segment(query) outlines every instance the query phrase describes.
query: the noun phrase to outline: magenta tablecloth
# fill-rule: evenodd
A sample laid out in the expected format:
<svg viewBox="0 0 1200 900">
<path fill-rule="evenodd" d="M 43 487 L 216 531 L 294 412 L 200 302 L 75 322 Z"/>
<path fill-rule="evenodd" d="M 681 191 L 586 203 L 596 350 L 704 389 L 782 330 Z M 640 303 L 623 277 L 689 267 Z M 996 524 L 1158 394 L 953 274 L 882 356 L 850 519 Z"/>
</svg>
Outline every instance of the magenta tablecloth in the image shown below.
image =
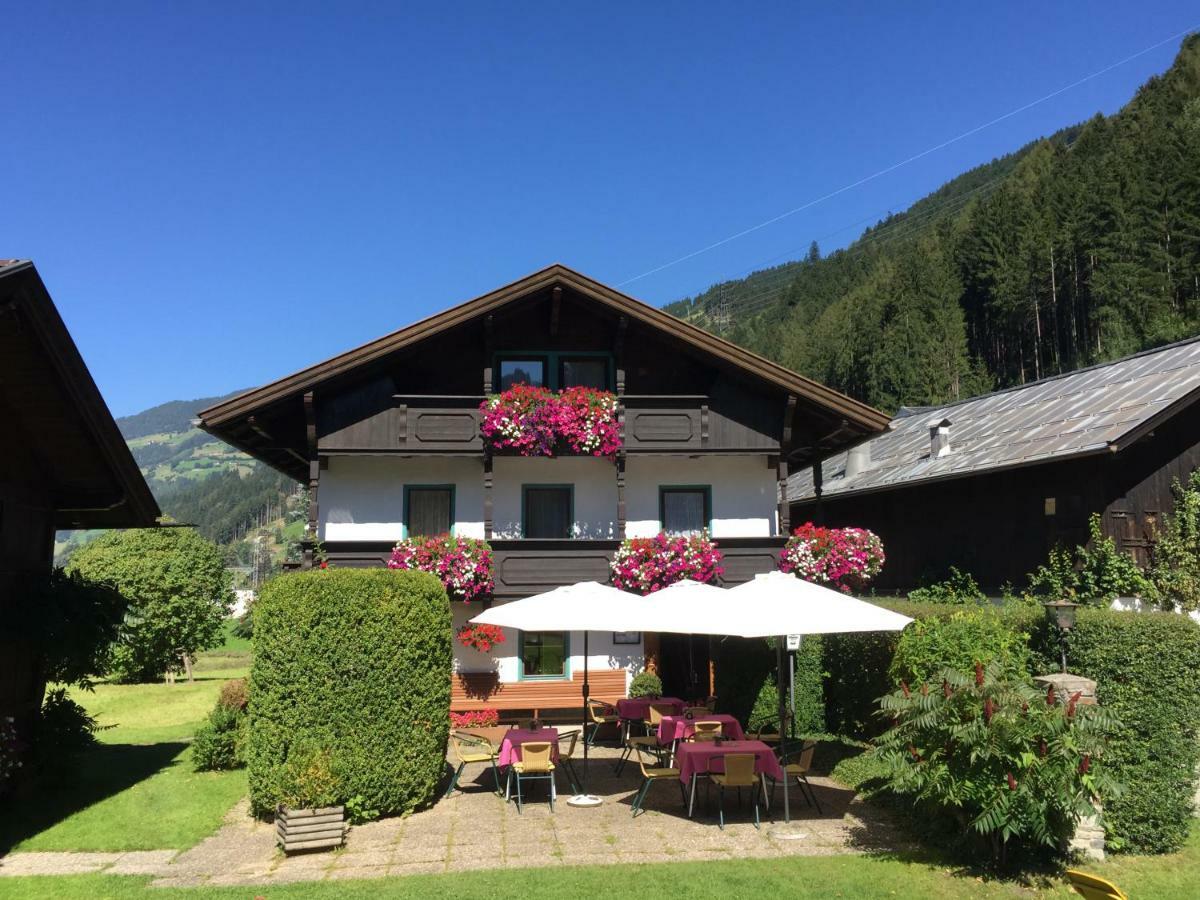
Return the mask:
<svg viewBox="0 0 1200 900">
<path fill-rule="evenodd" d="M 665 716 L 662 720 L 658 733 L 659 744 L 665 746 L 677 741 L 685 740 L 695 734 L 695 721 L 720 721 L 722 725 L 722 732 L 725 737 L 731 740 L 745 740 L 745 735 L 739 722 L 730 714 L 704 714 L 692 719 L 688 719 L 682 716 Z"/>
<path fill-rule="evenodd" d="M 537 732 L 523 729 L 511 729 L 503 736 L 497 762 L 500 767 L 506 767 L 521 759 L 520 745 L 525 742 L 548 741 L 551 745 L 552 760 L 558 761 L 558 731 L 553 728 L 543 728 Z"/>
<path fill-rule="evenodd" d="M 624 719 L 645 720 L 649 715 L 649 708 L 651 704 L 671 706 L 675 713 L 682 713 L 687 705 L 681 699 L 672 697 L 663 697 L 659 698 L 628 698 L 618 700 L 616 706 L 619 716 Z"/>
<path fill-rule="evenodd" d="M 693 775 L 724 771 L 723 755 L 735 753 L 754 753 L 756 757 L 755 773 L 764 774 L 781 781 L 784 774 L 770 747 L 761 741 L 749 740 L 724 741 L 719 745 L 715 742 L 682 743 L 677 747 L 675 764 L 680 770 L 680 779 L 685 785 L 691 781 Z"/>
</svg>

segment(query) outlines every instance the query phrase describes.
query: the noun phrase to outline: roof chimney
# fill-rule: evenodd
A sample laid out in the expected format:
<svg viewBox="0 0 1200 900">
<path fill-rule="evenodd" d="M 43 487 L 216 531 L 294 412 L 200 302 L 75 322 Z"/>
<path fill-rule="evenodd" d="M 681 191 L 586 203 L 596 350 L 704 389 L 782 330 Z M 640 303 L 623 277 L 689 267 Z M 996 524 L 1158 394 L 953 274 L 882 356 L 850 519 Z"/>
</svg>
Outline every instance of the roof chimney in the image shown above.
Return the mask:
<svg viewBox="0 0 1200 900">
<path fill-rule="evenodd" d="M 848 452 L 844 475 L 847 480 L 857 477 L 869 468 L 871 463 L 871 441 L 865 441 L 851 448 Z"/>
<path fill-rule="evenodd" d="M 951 422 L 947 417 L 930 421 L 929 426 L 931 443 L 930 452 L 930 459 L 936 459 L 951 453 L 950 432 Z"/>
</svg>

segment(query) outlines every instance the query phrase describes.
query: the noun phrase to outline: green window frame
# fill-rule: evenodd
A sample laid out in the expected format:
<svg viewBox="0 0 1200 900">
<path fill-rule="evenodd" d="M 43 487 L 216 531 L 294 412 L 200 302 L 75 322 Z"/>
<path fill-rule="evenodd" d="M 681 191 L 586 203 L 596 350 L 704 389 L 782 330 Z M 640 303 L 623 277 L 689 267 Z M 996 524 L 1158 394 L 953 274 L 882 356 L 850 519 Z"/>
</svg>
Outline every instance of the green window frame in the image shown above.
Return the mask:
<svg viewBox="0 0 1200 900">
<path fill-rule="evenodd" d="M 599 359 L 605 362 L 606 373 L 604 389 L 610 391 L 615 390 L 613 353 L 605 351 L 586 351 L 505 350 L 494 353 L 493 366 L 496 389 L 499 390 L 501 375 L 501 363 L 508 361 L 538 361 L 544 364 L 544 376 L 547 389 L 560 390 L 563 382 L 563 363 L 572 360 L 588 360 Z"/>
<path fill-rule="evenodd" d="M 448 491 L 450 500 L 449 519 L 450 526 L 449 533 L 453 536 L 456 532 L 456 484 L 405 484 L 403 494 L 403 510 L 402 537 L 407 538 L 415 536 L 410 527 L 411 515 L 411 493 L 415 490 L 437 490 Z"/>
<path fill-rule="evenodd" d="M 531 489 L 555 489 L 568 491 L 568 522 L 570 533 L 565 539 L 573 539 L 575 522 L 575 503 L 574 484 L 554 483 L 528 483 L 521 486 L 521 532 L 522 538 L 527 538 L 529 533 L 528 522 L 528 494 Z M 533 538 L 537 539 L 550 539 L 548 538 Z"/>
<path fill-rule="evenodd" d="M 713 510 L 712 499 L 712 486 L 707 484 L 683 484 L 679 485 L 659 485 L 659 531 L 666 532 L 666 495 L 672 493 L 703 493 L 704 527 L 711 537 L 712 531 Z"/>
<path fill-rule="evenodd" d="M 571 632 L 528 632 L 521 631 L 519 635 L 518 662 L 518 680 L 525 681 L 567 681 L 571 679 Z M 530 636 L 538 636 L 547 634 L 562 635 L 563 649 L 563 665 L 561 674 L 527 674 L 525 665 L 526 653 L 526 643 Z"/>
</svg>

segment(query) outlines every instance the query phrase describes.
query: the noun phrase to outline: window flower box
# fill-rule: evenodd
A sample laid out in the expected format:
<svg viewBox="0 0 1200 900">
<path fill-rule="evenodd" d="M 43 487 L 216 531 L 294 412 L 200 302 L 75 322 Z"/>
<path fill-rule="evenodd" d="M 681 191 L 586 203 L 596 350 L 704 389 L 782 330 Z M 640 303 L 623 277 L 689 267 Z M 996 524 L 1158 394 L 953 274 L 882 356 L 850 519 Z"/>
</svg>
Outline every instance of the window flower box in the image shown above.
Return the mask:
<svg viewBox="0 0 1200 900">
<path fill-rule="evenodd" d="M 620 589 L 647 595 L 685 579 L 709 583 L 715 582 L 723 572 L 722 556 L 715 542 L 705 533 L 689 536 L 660 534 L 652 538 L 627 538 L 615 553 L 611 568 L 613 584 Z"/>
<path fill-rule="evenodd" d="M 489 395 L 480 406 L 481 421 L 480 431 L 485 443 L 493 450 L 527 456 L 588 455 L 613 459 L 621 446 L 617 397 L 610 392 L 582 387 L 568 388 L 557 393 L 544 388 L 519 384 L 501 393 Z"/>
<path fill-rule="evenodd" d="M 411 569 L 427 572 L 439 577 L 451 598 L 466 602 L 482 599 L 491 595 L 494 585 L 491 547 L 484 540 L 445 535 L 430 537 L 418 536 L 402 540 L 395 545 L 387 565 L 394 569 Z"/>
<path fill-rule="evenodd" d="M 781 553 L 779 567 L 780 571 L 791 573 L 804 580 L 833 587 L 845 593 L 863 589 L 881 570 L 885 561 L 883 545 L 879 537 L 867 529 L 818 527 L 809 522 L 796 528 Z"/>
</svg>

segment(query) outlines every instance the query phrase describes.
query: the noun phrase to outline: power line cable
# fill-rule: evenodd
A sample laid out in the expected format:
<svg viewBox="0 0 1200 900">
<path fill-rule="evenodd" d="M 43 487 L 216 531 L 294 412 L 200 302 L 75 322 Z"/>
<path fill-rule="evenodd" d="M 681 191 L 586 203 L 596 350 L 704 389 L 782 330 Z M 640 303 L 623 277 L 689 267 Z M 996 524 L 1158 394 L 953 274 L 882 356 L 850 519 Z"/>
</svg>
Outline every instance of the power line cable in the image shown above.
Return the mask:
<svg viewBox="0 0 1200 900">
<path fill-rule="evenodd" d="M 618 283 L 617 287 L 623 287 L 755 232 L 846 192 L 877 179 L 1043 103 L 1132 61 L 1164 45 L 1189 35 L 1200 28 L 1193 26 L 1174 34 L 1051 92 L 898 162 L 750 227 Z"/>
</svg>

